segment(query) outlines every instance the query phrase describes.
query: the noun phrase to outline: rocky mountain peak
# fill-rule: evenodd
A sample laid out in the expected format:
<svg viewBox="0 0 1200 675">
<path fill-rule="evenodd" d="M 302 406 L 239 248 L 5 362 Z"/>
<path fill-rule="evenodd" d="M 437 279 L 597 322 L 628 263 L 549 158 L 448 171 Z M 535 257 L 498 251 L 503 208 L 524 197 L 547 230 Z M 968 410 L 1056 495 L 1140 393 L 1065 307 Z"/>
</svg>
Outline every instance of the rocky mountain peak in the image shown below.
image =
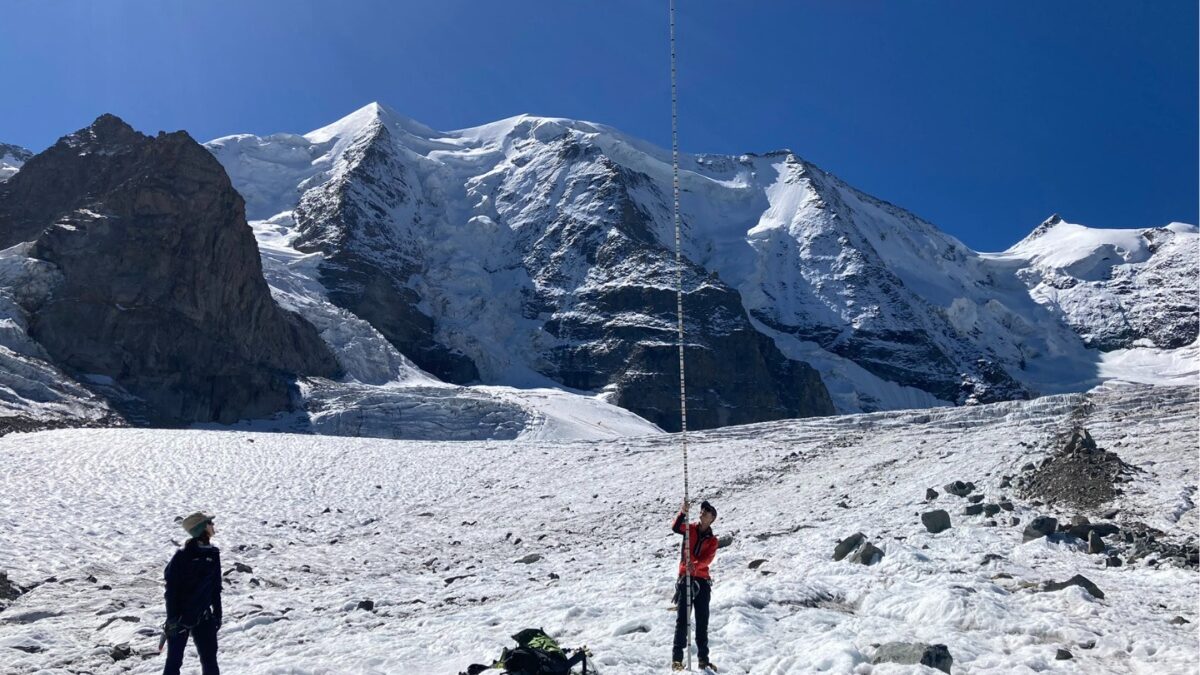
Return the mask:
<svg viewBox="0 0 1200 675">
<path fill-rule="evenodd" d="M 0 242 L 32 241 L 28 256 L 54 265 L 62 279 L 42 303 L 30 307 L 29 333 L 66 370 L 111 382 L 114 404 L 140 419 L 165 424 L 214 421 L 229 422 L 289 409 L 291 380 L 300 375 L 334 375 L 338 370 L 333 356 L 310 325 L 276 305 L 264 280 L 255 240 L 245 220 L 243 201 L 214 157 L 182 131 L 150 137 L 137 132 L 114 115 L 106 115 L 31 159 L 20 173 L 0 187 Z"/>
<path fill-rule="evenodd" d="M 1059 214 L 1055 213 L 1046 219 L 1031 231 L 1022 241 L 1017 244 L 1017 247 L 1024 243 L 1031 242 L 1043 236 L 1060 224 L 1066 222 Z"/>
<path fill-rule="evenodd" d="M 121 146 L 130 146 L 137 145 L 149 137 L 135 130 L 123 120 L 115 115 L 108 113 L 98 116 L 92 124 L 60 139 L 58 143 L 74 149 L 85 150 L 92 147 L 103 147 L 109 150 L 113 150 Z"/>
</svg>

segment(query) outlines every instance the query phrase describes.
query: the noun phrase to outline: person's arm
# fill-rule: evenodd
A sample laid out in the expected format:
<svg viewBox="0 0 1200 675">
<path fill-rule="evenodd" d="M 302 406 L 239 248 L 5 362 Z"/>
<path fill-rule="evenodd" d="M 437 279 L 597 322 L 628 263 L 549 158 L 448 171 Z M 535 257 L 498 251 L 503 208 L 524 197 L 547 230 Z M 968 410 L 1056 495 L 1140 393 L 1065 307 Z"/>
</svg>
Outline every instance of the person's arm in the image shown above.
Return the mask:
<svg viewBox="0 0 1200 675">
<path fill-rule="evenodd" d="M 165 592 L 167 624 L 176 623 L 179 618 L 178 597 L 178 566 L 176 562 L 180 553 L 176 552 L 167 566 L 164 571 L 164 576 L 166 584 Z"/>
<path fill-rule="evenodd" d="M 219 628 L 223 618 L 222 605 L 222 593 L 223 579 L 221 570 L 219 550 L 216 554 L 216 566 L 217 572 L 215 586 L 212 603 L 213 614 Z"/>
<path fill-rule="evenodd" d="M 687 524 L 687 517 L 689 506 L 685 500 L 672 525 L 672 531 L 678 534 L 685 534 L 685 528 Z"/>
</svg>

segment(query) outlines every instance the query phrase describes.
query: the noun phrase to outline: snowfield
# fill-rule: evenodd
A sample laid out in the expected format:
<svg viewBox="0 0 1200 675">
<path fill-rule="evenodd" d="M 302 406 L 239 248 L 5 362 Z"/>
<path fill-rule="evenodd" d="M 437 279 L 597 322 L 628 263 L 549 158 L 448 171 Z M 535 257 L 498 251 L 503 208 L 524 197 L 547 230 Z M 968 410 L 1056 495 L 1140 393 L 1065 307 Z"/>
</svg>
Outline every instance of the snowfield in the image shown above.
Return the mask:
<svg viewBox="0 0 1200 675">
<path fill-rule="evenodd" d="M 678 436 L 664 435 L 594 441 L 427 442 L 204 430 L 99 429 L 13 434 L 0 439 L 5 485 L 0 494 L 0 566 L 19 587 L 36 586 L 0 612 L 0 671 L 7 673 L 158 673 L 155 629 L 163 620 L 162 569 L 183 533 L 172 520 L 198 509 L 213 510 L 227 574 L 220 665 L 234 674 L 456 673 L 472 662 L 490 662 L 522 627 L 543 627 L 567 646 L 589 645 L 603 674 L 666 671 L 673 621 L 669 609 L 678 541 L 668 528 L 682 492 Z M 944 408 L 776 422 L 689 435 L 693 499 L 710 499 L 721 512 L 714 530 L 733 539 L 716 555 L 711 634 L 714 661 L 727 673 L 936 673 L 926 667 L 870 663 L 875 644 L 898 640 L 946 644 L 958 673 L 1195 673 L 1198 666 L 1198 572 L 1145 559 L 1111 569 L 1069 537 L 1022 542 L 1021 529 L 1036 515 L 1101 517 L 1099 513 L 1040 507 L 999 484 L 1057 448 L 1075 423 L 1087 427 L 1098 444 L 1141 469 L 1112 504 L 1119 525 L 1142 521 L 1179 543 L 1197 533 L 1197 392 L 1194 384 L 1177 388 L 1111 384 L 1091 392 L 965 408 Z M 1008 495 L 1016 505 L 986 528 L 985 517 L 960 515 L 968 500 L 945 493 L 943 484 L 972 480 L 991 502 Z M 886 554 L 873 566 L 830 559 L 837 540 L 860 531 Z M 1098 600 L 1079 587 L 1043 593 L 1038 585 L 1083 574 L 1105 593 Z M 938 534 L 926 533 L 918 514 L 934 508 L 948 509 L 954 527 Z M 114 662 L 111 649 L 126 642 L 133 656 Z M 200 672 L 190 646 L 184 672 Z M 1055 660 L 1057 649 L 1068 649 L 1074 659 Z M 926 504 L 927 486 L 942 494 Z"/>
</svg>

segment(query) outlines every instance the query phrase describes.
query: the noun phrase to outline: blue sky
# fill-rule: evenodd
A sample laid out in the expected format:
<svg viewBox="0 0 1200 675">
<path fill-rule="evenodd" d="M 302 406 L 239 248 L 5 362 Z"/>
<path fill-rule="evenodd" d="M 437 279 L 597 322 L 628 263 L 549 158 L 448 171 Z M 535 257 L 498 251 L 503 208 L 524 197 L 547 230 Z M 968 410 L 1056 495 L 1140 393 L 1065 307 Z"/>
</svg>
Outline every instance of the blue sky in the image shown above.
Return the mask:
<svg viewBox="0 0 1200 675">
<path fill-rule="evenodd" d="M 739 153 L 788 147 L 861 189 L 912 210 L 980 251 L 1006 249 L 1052 212 L 1095 227 L 1141 227 L 1198 220 L 1197 7 L 1195 0 L 1140 2 L 1011 0 L 1003 2 L 921 1 L 679 0 L 681 144 L 684 151 Z M 117 113 L 142 131 L 186 129 L 200 141 L 236 132 L 309 131 L 376 99 L 435 128 L 453 129 L 524 113 L 600 121 L 664 146 L 670 145 L 666 0 L 389 0 L 385 1 L 115 0 L 0 1 L 0 139 L 39 150 L 103 112 Z"/>
</svg>

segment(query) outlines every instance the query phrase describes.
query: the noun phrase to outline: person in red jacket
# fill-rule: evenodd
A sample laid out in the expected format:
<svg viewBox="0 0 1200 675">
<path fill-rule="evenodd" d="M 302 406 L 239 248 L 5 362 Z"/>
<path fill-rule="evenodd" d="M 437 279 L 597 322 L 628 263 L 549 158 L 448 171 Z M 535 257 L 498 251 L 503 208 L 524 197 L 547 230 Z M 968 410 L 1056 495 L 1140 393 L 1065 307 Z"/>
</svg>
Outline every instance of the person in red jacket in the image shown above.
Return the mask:
<svg viewBox="0 0 1200 675">
<path fill-rule="evenodd" d="M 681 559 L 676 589 L 677 613 L 672 658 L 672 670 L 683 670 L 683 652 L 686 646 L 689 604 L 694 606 L 695 622 L 695 639 L 697 647 L 699 667 L 716 672 L 716 667 L 710 662 L 707 635 L 711 589 L 711 578 L 709 569 L 718 547 L 717 539 L 710 528 L 717 516 L 716 509 L 707 501 L 702 502 L 699 523 L 687 523 L 689 504 L 685 500 L 672 526 L 673 532 L 683 535 L 686 531 L 685 541 L 691 550 L 681 547 Z M 687 589 L 687 574 L 690 570 L 692 580 L 691 589 Z"/>
</svg>

